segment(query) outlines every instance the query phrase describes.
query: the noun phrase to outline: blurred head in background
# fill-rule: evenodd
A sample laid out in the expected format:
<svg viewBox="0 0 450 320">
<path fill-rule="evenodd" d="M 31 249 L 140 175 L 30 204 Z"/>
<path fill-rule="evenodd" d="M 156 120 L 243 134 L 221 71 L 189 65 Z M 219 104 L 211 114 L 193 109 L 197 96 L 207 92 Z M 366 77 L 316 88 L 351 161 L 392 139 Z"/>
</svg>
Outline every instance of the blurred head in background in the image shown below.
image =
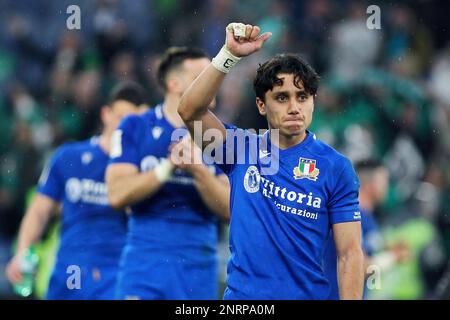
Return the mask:
<svg viewBox="0 0 450 320">
<path fill-rule="evenodd" d="M 166 96 L 171 95 L 180 98 L 184 92 L 201 72 L 209 65 L 210 61 L 206 53 L 202 49 L 187 47 L 171 47 L 165 51 L 162 58 L 157 72 L 158 82 L 164 90 Z"/>
<path fill-rule="evenodd" d="M 128 115 L 140 113 L 145 107 L 145 91 L 140 85 L 135 82 L 130 81 L 126 81 L 120 83 L 113 88 L 109 97 L 108 104 L 103 107 L 101 111 L 101 119 L 103 126 L 103 134 L 109 137 L 118 126 L 122 118 Z"/>
<path fill-rule="evenodd" d="M 387 194 L 389 183 L 389 171 L 381 162 L 372 159 L 361 161 L 355 164 L 355 169 L 360 180 L 360 193 L 359 195 L 360 205 L 362 209 L 366 209 L 372 212 L 375 207 L 383 202 Z"/>
</svg>

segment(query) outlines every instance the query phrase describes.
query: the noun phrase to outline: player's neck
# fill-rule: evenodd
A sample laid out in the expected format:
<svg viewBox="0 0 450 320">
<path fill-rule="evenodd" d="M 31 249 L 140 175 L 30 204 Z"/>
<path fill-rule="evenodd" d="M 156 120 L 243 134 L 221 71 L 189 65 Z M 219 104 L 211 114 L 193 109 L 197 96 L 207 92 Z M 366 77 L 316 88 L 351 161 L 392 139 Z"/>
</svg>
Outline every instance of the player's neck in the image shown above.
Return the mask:
<svg viewBox="0 0 450 320">
<path fill-rule="evenodd" d="M 306 139 L 307 135 L 306 131 L 305 130 L 302 134 L 293 136 L 288 136 L 281 134 L 279 134 L 278 144 L 275 140 L 273 142 L 279 149 L 283 150 L 294 146 L 302 142 Z"/>
<path fill-rule="evenodd" d="M 110 148 L 110 143 L 111 137 L 112 135 L 105 132 L 102 132 L 102 133 L 99 138 L 99 145 L 102 150 L 107 154 L 109 154 Z"/>
<path fill-rule="evenodd" d="M 184 123 L 177 111 L 180 99 L 181 98 L 177 95 L 173 94 L 168 93 L 170 94 L 166 94 L 164 101 L 163 107 L 163 111 L 164 115 L 169 123 L 176 128 L 184 127 Z"/>
</svg>

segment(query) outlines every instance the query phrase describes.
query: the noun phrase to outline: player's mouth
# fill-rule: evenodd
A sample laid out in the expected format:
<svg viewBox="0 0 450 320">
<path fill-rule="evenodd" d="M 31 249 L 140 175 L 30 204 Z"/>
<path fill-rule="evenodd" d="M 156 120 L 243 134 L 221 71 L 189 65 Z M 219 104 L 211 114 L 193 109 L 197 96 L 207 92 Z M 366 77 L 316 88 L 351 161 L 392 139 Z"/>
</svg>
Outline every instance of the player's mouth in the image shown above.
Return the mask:
<svg viewBox="0 0 450 320">
<path fill-rule="evenodd" d="M 291 126 L 300 125 L 304 122 L 304 118 L 302 117 L 286 117 L 283 121 L 284 124 L 288 126 Z"/>
</svg>

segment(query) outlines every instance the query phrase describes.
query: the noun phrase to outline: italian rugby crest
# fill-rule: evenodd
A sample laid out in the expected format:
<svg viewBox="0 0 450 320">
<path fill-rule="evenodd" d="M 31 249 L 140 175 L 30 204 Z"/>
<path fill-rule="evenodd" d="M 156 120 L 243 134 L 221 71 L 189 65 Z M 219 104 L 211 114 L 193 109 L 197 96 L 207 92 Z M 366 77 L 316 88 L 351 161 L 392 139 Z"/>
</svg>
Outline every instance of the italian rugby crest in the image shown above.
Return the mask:
<svg viewBox="0 0 450 320">
<path fill-rule="evenodd" d="M 299 165 L 293 169 L 294 178 L 297 180 L 298 179 L 303 179 L 305 178 L 314 181 L 316 181 L 320 172 L 316 165 L 316 160 L 304 158 L 299 158 Z"/>
</svg>

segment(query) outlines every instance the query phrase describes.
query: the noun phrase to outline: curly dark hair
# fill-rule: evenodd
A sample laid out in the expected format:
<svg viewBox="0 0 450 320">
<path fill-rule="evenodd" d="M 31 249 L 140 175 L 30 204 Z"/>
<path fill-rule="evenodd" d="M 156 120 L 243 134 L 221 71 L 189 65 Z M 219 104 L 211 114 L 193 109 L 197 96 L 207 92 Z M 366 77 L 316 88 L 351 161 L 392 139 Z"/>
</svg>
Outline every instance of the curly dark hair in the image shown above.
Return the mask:
<svg viewBox="0 0 450 320">
<path fill-rule="evenodd" d="M 295 86 L 299 87 L 299 83 L 303 85 L 305 91 L 310 95 L 315 95 L 318 89 L 319 77 L 315 70 L 306 62 L 296 54 L 278 54 L 258 67 L 256 76 L 253 83 L 254 90 L 257 97 L 264 101 L 265 101 L 265 93 L 270 90 L 272 90 L 274 86 L 282 85 L 282 80 L 276 76 L 282 73 L 294 75 L 294 82 Z"/>
<path fill-rule="evenodd" d="M 158 68 L 157 75 L 158 81 L 162 88 L 166 89 L 166 78 L 168 73 L 172 70 L 180 66 L 185 60 L 189 59 L 193 59 L 208 58 L 208 55 L 202 50 L 198 48 L 194 47 L 169 47 L 164 53 L 160 64 Z"/>
</svg>

